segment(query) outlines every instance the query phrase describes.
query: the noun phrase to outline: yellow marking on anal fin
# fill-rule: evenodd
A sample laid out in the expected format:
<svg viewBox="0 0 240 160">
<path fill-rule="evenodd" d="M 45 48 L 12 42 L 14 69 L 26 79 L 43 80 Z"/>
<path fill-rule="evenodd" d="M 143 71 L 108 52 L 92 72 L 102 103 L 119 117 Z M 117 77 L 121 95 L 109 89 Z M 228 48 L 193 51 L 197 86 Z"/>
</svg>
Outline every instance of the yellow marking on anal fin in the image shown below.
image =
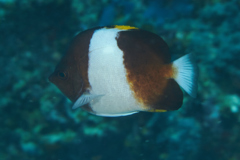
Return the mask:
<svg viewBox="0 0 240 160">
<path fill-rule="evenodd" d="M 151 112 L 166 112 L 168 110 L 158 109 L 152 109 L 147 111 Z"/>
<path fill-rule="evenodd" d="M 118 25 L 114 25 L 114 28 L 116 28 L 120 30 L 127 30 L 134 29 L 138 29 L 138 28 L 130 26 Z"/>
</svg>

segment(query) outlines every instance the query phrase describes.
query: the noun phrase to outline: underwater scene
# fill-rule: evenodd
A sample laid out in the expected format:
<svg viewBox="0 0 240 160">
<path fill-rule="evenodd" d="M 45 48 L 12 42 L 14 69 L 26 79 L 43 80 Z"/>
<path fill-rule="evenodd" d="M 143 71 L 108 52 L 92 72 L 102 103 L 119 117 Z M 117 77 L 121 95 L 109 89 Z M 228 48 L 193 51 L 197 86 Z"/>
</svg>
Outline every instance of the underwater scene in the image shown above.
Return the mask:
<svg viewBox="0 0 240 160">
<path fill-rule="evenodd" d="M 0 160 L 240 160 L 240 0 L 91 0 L 0 0 L 0 95 Z M 120 72 L 115 75 L 98 72 L 93 72 L 94 65 L 101 65 L 102 55 L 95 58 L 89 48 L 93 47 L 93 41 L 99 44 L 105 40 L 103 36 L 113 36 L 107 32 L 102 33 L 91 30 L 91 34 L 86 34 L 85 38 L 81 38 L 79 44 L 83 48 L 76 48 L 78 52 L 86 51 L 89 60 L 78 62 L 85 65 L 86 70 L 81 66 L 81 77 L 83 85 L 72 85 L 75 83 L 60 84 L 48 77 L 54 73 L 56 67 L 69 66 L 77 67 L 72 63 L 64 64 L 67 57 L 63 57 L 71 48 L 72 39 L 78 34 L 86 30 L 100 26 L 104 30 L 117 32 L 119 34 L 111 39 L 112 49 L 124 55 L 129 51 L 129 58 L 135 49 L 134 44 L 141 41 L 142 47 L 148 46 L 152 42 L 145 38 L 154 33 L 162 38 L 160 50 L 167 44 L 169 48 L 169 53 L 160 58 L 161 62 L 168 58 L 168 62 L 174 62 L 185 55 L 191 54 L 194 58 L 198 67 L 195 71 L 195 78 L 196 95 L 184 91 L 188 85 L 183 85 L 177 79 L 177 75 L 171 75 L 158 82 L 167 92 L 155 93 L 162 96 L 171 95 L 176 98 L 164 101 L 165 106 L 157 105 L 164 108 L 145 108 L 145 112 L 133 113 L 138 110 L 137 106 L 128 112 L 121 113 L 118 109 L 142 96 L 153 91 L 150 87 L 155 78 L 143 81 L 138 77 L 125 86 L 131 86 L 135 91 L 130 91 L 125 94 L 125 90 L 121 92 L 127 98 L 131 95 L 136 94 L 129 100 L 117 100 L 108 98 L 104 95 L 91 95 L 92 91 L 84 90 L 83 86 L 100 85 L 100 89 L 106 89 L 111 85 L 121 88 L 123 81 L 118 81 Z M 139 73 L 134 72 L 133 64 L 141 68 L 144 64 L 136 60 L 138 56 L 124 60 L 114 57 L 107 62 L 114 64 L 105 63 L 106 67 L 119 63 L 121 70 L 133 76 Z M 88 106 L 102 99 L 113 102 L 112 106 L 98 110 L 98 105 Z M 78 75 L 78 70 L 68 75 L 65 71 L 57 74 L 60 79 L 65 80 L 66 75 L 70 77 Z M 116 78 L 111 83 L 103 85 L 99 82 L 110 77 Z M 125 39 L 127 31 L 135 36 L 134 40 Z M 172 83 L 175 87 L 166 89 L 166 82 Z M 150 69 L 141 71 L 147 75 L 154 72 Z M 149 99 L 142 100 L 141 104 L 151 103 Z M 98 37 L 93 40 L 95 33 L 99 33 Z M 122 62 L 126 63 L 127 70 L 123 67 Z M 136 33 L 137 28 L 143 29 Z M 95 75 L 95 81 L 90 81 Z M 118 117 L 112 116 L 115 112 Z M 139 91 L 143 85 L 144 90 Z"/>
</svg>

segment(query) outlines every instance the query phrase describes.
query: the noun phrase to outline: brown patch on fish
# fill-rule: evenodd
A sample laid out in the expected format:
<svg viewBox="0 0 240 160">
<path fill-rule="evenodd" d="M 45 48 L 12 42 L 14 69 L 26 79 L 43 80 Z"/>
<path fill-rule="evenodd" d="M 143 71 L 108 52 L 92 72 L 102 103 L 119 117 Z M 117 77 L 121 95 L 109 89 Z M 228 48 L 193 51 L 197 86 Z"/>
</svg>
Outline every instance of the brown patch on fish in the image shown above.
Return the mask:
<svg viewBox="0 0 240 160">
<path fill-rule="evenodd" d="M 158 100 L 151 104 L 150 103 L 151 108 L 156 110 L 160 109 L 167 110 L 175 110 L 179 109 L 182 105 L 183 101 L 183 93 L 181 89 L 177 83 L 172 79 L 168 79 L 165 87 L 160 96 L 158 96 Z"/>
<path fill-rule="evenodd" d="M 181 106 L 179 99 L 183 98 L 179 93 L 181 90 L 177 83 L 169 78 L 172 78 L 175 72 L 170 62 L 171 58 L 167 44 L 164 42 L 162 38 L 150 32 L 141 30 L 133 30 L 131 31 L 120 31 L 117 39 L 118 45 L 120 49 L 124 52 L 124 63 L 127 73 L 127 79 L 131 89 L 134 93 L 135 97 L 139 102 L 145 106 L 145 110 L 156 109 L 172 110 Z M 168 100 L 172 101 L 177 106 L 174 108 L 171 103 L 170 106 Z M 179 97 L 174 96 L 175 91 Z M 175 98 L 177 101 L 175 102 Z"/>
<path fill-rule="evenodd" d="M 82 108 L 86 111 L 93 114 L 96 114 L 92 109 L 89 104 L 87 104 L 80 107 Z"/>
<path fill-rule="evenodd" d="M 53 73 L 49 78 L 49 80 L 53 83 L 73 102 L 81 96 L 90 86 L 88 79 L 88 59 L 89 47 L 90 41 L 94 32 L 97 28 L 94 28 L 80 33 L 75 37 L 71 43 L 67 52 L 63 57 L 60 62 L 56 67 L 54 72 Z M 64 73 L 67 73 L 68 78 L 64 79 L 61 76 L 62 75 L 63 77 Z M 60 76 L 58 75 L 61 74 Z"/>
</svg>

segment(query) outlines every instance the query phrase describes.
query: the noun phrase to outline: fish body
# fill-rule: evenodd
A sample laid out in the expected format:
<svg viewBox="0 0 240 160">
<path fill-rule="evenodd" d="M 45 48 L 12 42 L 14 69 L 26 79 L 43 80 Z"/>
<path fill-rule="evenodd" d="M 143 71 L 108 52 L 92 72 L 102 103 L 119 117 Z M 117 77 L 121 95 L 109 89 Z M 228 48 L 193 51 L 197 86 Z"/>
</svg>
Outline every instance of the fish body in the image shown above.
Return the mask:
<svg viewBox="0 0 240 160">
<path fill-rule="evenodd" d="M 63 57 L 53 73 L 50 75 L 49 80 L 53 83 L 74 103 L 73 108 L 82 108 L 93 114 L 101 116 L 120 116 L 129 115 L 140 111 L 161 112 L 178 109 L 182 106 L 183 98 L 183 94 L 181 87 L 192 97 L 196 97 L 197 87 L 197 68 L 192 55 L 188 54 L 172 62 L 168 46 L 164 40 L 156 34 L 130 26 L 112 26 L 108 27 L 101 27 L 90 29 L 80 33 L 73 39 L 67 52 Z"/>
</svg>

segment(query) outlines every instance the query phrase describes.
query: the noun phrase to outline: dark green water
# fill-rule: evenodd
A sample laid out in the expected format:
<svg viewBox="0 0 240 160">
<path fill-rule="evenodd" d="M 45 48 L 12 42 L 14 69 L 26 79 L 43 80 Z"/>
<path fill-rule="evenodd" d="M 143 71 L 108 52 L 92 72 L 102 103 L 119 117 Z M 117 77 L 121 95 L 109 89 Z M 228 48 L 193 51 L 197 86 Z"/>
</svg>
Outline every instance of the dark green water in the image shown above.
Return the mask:
<svg viewBox="0 0 240 160">
<path fill-rule="evenodd" d="M 27 1 L 9 0 L 0 0 L 0 104 L 0 160 L 136 160 L 240 160 L 240 154 L 240 70 L 240 2 L 236 0 L 181 0 L 177 1 L 159 0 L 148 1 L 144 0 L 104 0 L 100 1 L 94 0 L 86 1 L 74 0 L 70 1 L 58 0 L 31 0 Z M 196 100 L 185 95 L 184 104 L 179 110 L 165 113 L 140 113 L 125 117 L 109 118 L 94 116 L 80 109 L 75 111 L 71 109 L 72 103 L 52 84 L 47 79 L 66 50 L 74 35 L 84 30 L 97 26 L 114 25 L 130 25 L 153 32 L 164 38 L 168 44 L 172 55 L 172 59 L 176 59 L 188 53 L 192 53 L 196 58 L 199 69 L 198 93 Z"/>
</svg>

